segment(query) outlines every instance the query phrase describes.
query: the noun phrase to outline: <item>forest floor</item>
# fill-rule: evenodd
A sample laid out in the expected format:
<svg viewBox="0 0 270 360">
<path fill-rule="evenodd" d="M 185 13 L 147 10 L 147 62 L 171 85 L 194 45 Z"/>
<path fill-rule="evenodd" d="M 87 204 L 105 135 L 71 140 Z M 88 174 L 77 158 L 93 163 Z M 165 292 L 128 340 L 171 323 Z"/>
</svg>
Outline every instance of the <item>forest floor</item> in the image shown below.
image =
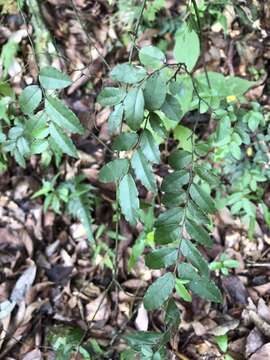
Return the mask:
<svg viewBox="0 0 270 360">
<path fill-rule="evenodd" d="M 102 61 L 104 57 L 111 68 L 119 61 L 127 61 L 129 41 L 125 14 L 105 0 L 50 0 L 42 1 L 40 15 L 27 5 L 21 13 L 14 2 L 0 0 L 2 11 L 0 29 L 0 50 L 12 38 L 17 45 L 6 56 L 11 58 L 7 76 L 14 91 L 19 94 L 24 86 L 37 80 L 37 62 L 47 61 L 69 74 L 73 82 L 61 95 L 77 115 L 87 130 L 83 136 L 73 137 L 81 157 L 77 160 L 64 159 L 59 170 L 52 165 L 45 170 L 40 167 L 36 157 L 32 158 L 24 170 L 11 160 L 8 169 L 0 175 L 0 304 L 12 296 L 20 300 L 19 305 L 7 316 L 0 319 L 0 359 L 56 359 L 56 338 L 64 342 L 64 347 L 81 343 L 91 350 L 94 359 L 117 359 L 126 346 L 121 335 L 135 329 L 162 331 L 162 321 L 159 312 L 147 313 L 141 305 L 142 296 L 153 278 L 159 276 L 161 272 L 149 270 L 140 257 L 134 268 L 128 273 L 128 262 L 134 242 L 140 232 L 140 228 L 132 229 L 124 220 L 120 221 L 121 242 L 118 250 L 119 266 L 117 282 L 110 285 L 115 226 L 112 222 L 112 208 L 115 198 L 115 186 L 100 183 L 98 179 L 99 168 L 111 157 L 107 147 L 110 139 L 107 123 L 109 110 L 100 108 L 95 101 L 100 90 L 107 80 L 107 68 Z M 224 251 L 240 263 L 227 277 L 217 273 L 216 279 L 224 297 L 223 305 L 213 305 L 195 296 L 192 303 L 177 301 L 183 317 L 179 330 L 169 344 L 172 359 L 223 359 L 224 355 L 217 344 L 216 337 L 228 334 L 228 352 L 233 359 L 270 359 L 270 231 L 261 223 L 259 214 L 252 240 L 238 218 L 225 208 L 215 215 L 214 248 L 206 254 L 210 262 Z M 270 106 L 268 75 L 270 60 L 270 4 L 266 1 L 261 6 L 261 15 L 255 28 L 248 23 L 237 25 L 236 13 L 226 14 L 228 23 L 228 36 L 216 25 L 207 27 L 202 35 L 206 65 L 209 70 L 222 72 L 226 75 L 235 75 L 250 79 L 249 68 L 266 69 L 263 84 L 250 91 L 247 97 L 260 101 L 266 108 Z M 93 195 L 97 200 L 93 212 L 93 226 L 99 246 L 95 251 L 90 248 L 82 225 L 65 214 L 56 214 L 52 211 L 43 212 L 43 199 L 31 199 L 32 194 L 40 188 L 43 178 L 49 179 L 59 171 L 66 180 L 81 171 L 93 187 Z M 138 36 L 138 46 L 150 44 L 152 39 L 165 41 L 169 49 L 173 39 L 170 32 L 177 24 L 176 18 L 183 5 L 170 0 L 155 21 Z M 45 39 L 44 32 L 35 33 L 35 21 L 41 20 L 51 38 Z M 34 60 L 30 37 L 40 50 Z M 70 359 L 84 359 L 83 354 L 70 351 Z M 251 16 L 249 6 L 243 1 L 244 16 Z M 203 129 L 203 137 L 210 131 L 207 117 Z M 269 183 L 264 196 L 269 205 Z M 140 195 L 146 198 L 149 194 L 142 188 Z M 197 68 L 202 68 L 204 62 L 200 61 Z"/>
</svg>

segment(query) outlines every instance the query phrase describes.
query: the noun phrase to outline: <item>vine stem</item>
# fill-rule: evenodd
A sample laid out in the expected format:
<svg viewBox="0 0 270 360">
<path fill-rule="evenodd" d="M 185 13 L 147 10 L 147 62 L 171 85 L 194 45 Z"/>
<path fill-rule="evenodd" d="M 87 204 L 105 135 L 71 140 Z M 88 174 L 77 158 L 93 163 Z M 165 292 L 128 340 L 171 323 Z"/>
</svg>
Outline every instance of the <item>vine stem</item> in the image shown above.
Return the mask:
<svg viewBox="0 0 270 360">
<path fill-rule="evenodd" d="M 203 46 L 203 42 L 202 29 L 199 12 L 198 7 L 196 1 L 197 0 L 191 0 L 195 13 L 198 28 L 198 32 L 200 40 L 201 47 Z M 204 51 L 202 51 L 203 57 L 202 55 L 203 61 L 203 65 L 206 78 L 206 79 L 209 89 L 211 89 L 211 85 L 206 64 Z"/>
<path fill-rule="evenodd" d="M 132 59 L 132 57 L 135 45 L 136 37 L 137 39 L 139 27 L 142 19 L 143 14 L 146 4 L 147 0 L 143 0 L 143 2 L 140 11 L 135 28 L 133 33 L 133 37 L 131 46 L 129 56 L 129 63 L 131 63 Z"/>
</svg>

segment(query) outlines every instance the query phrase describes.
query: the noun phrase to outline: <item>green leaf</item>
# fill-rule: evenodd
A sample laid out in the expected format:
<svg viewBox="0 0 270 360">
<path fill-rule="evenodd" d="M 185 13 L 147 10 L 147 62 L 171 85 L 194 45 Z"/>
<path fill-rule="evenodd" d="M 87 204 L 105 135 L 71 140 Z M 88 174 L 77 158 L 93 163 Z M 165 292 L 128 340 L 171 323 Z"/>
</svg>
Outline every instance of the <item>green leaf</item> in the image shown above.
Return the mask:
<svg viewBox="0 0 270 360">
<path fill-rule="evenodd" d="M 180 147 L 184 150 L 190 152 L 191 154 L 193 150 L 192 139 L 192 130 L 184 126 L 180 125 L 179 125 L 173 130 L 174 138 L 175 139 L 179 141 L 179 147 Z"/>
<path fill-rule="evenodd" d="M 194 170 L 200 178 L 206 181 L 209 185 L 213 186 L 217 186 L 219 185 L 219 181 L 218 177 L 213 174 L 201 165 L 195 165 L 194 168 Z"/>
<path fill-rule="evenodd" d="M 201 209 L 191 200 L 189 200 L 187 208 L 187 217 L 192 220 L 192 219 L 196 219 L 197 222 L 201 224 L 205 224 L 210 225 L 211 222 L 210 221 L 206 213 Z"/>
<path fill-rule="evenodd" d="M 128 272 L 130 272 L 133 268 L 137 262 L 138 258 L 142 255 L 145 247 L 145 234 L 143 233 L 141 233 L 137 239 L 135 243 L 132 247 L 132 252 L 128 262 Z"/>
<path fill-rule="evenodd" d="M 161 110 L 166 116 L 169 119 L 177 122 L 181 119 L 182 115 L 181 108 L 179 103 L 177 99 L 173 96 L 167 93 L 165 101 L 162 106 L 161 109 Z"/>
<path fill-rule="evenodd" d="M 146 82 L 143 94 L 144 94 L 145 103 L 145 107 L 150 111 L 159 110 L 165 101 L 167 89 L 166 80 L 161 74 L 157 73 L 155 73 L 155 74 L 149 77 Z"/>
<path fill-rule="evenodd" d="M 222 303 L 223 301 L 220 291 L 213 281 L 209 279 L 209 277 L 202 276 L 195 280 L 192 280 L 189 284 L 189 288 L 195 293 L 201 297 L 208 300 L 218 303 Z"/>
<path fill-rule="evenodd" d="M 191 237 L 192 239 L 205 246 L 209 248 L 211 248 L 213 244 L 213 241 L 206 230 L 201 226 L 198 226 L 195 221 L 194 221 L 190 219 L 186 221 L 185 226 L 188 233 Z"/>
<path fill-rule="evenodd" d="M 161 227 L 157 227 L 154 234 L 154 240 L 156 244 L 165 245 L 179 240 L 180 236 L 180 231 L 179 227 L 176 227 L 172 225 L 168 225 L 168 226 Z"/>
<path fill-rule="evenodd" d="M 97 98 L 97 102 L 102 106 L 111 106 L 119 104 L 124 98 L 126 93 L 123 89 L 114 87 L 105 87 L 100 93 Z"/>
<path fill-rule="evenodd" d="M 151 46 L 146 46 L 139 50 L 139 58 L 141 63 L 147 67 L 151 69 L 157 69 L 161 67 L 164 63 L 166 59 L 164 53 L 158 48 L 154 46 L 150 45 Z"/>
<path fill-rule="evenodd" d="M 188 171 L 184 170 L 180 170 L 172 173 L 166 176 L 163 181 L 161 187 L 161 191 L 173 193 L 178 193 L 182 186 L 187 184 L 189 182 L 190 174 Z"/>
<path fill-rule="evenodd" d="M 184 300 L 188 302 L 191 302 L 192 300 L 192 298 L 190 294 L 185 287 L 182 280 L 176 278 L 175 283 L 175 288 L 178 295 Z"/>
<path fill-rule="evenodd" d="M 100 181 L 105 183 L 116 182 L 126 175 L 128 171 L 129 167 L 129 161 L 126 159 L 116 159 L 104 165 L 100 171 L 99 175 L 99 179 Z"/>
<path fill-rule="evenodd" d="M 90 211 L 91 209 L 87 200 L 87 195 L 83 194 L 82 195 L 78 195 L 71 198 L 68 203 L 68 207 L 69 213 L 78 219 L 82 224 L 84 228 L 87 235 L 88 240 L 91 242 L 95 241 L 94 240 L 92 230 L 92 220 Z"/>
<path fill-rule="evenodd" d="M 191 241 L 184 239 L 181 240 L 181 244 L 180 246 L 181 252 L 186 258 L 193 265 L 199 270 L 201 274 L 203 274 L 207 276 L 209 275 L 209 270 L 207 261 L 202 257 L 202 255 L 197 249 L 191 242 Z"/>
<path fill-rule="evenodd" d="M 171 297 L 168 302 L 166 307 L 166 311 L 164 319 L 166 325 L 170 328 L 169 330 L 170 332 L 175 331 L 177 331 L 180 323 L 180 312 L 174 300 Z"/>
<path fill-rule="evenodd" d="M 24 89 L 19 97 L 19 103 L 20 107 L 24 114 L 31 114 L 39 105 L 42 99 L 42 92 L 40 88 L 36 85 L 31 85 L 24 88 Z"/>
<path fill-rule="evenodd" d="M 162 197 L 162 202 L 165 206 L 169 208 L 176 207 L 185 203 L 187 199 L 187 196 L 185 191 L 179 191 L 177 192 L 166 192 Z"/>
<path fill-rule="evenodd" d="M 191 153 L 184 150 L 176 150 L 169 156 L 168 161 L 169 165 L 176 170 L 180 170 L 191 164 L 192 160 L 192 155 Z"/>
<path fill-rule="evenodd" d="M 130 150 L 131 149 L 135 146 L 138 141 L 138 136 L 136 133 L 132 132 L 124 132 L 126 133 L 122 133 L 115 138 L 112 145 L 113 150 L 124 151 Z"/>
<path fill-rule="evenodd" d="M 185 280 L 186 281 L 196 280 L 200 278 L 197 271 L 196 270 L 191 264 L 182 262 L 178 266 L 178 274 L 180 278 Z"/>
<path fill-rule="evenodd" d="M 211 197 L 199 186 L 198 185 L 193 183 L 190 188 L 190 195 L 193 200 L 203 211 L 211 213 L 214 213 L 216 210 L 215 204 Z"/>
<path fill-rule="evenodd" d="M 158 345 L 164 334 L 160 333 L 144 331 L 137 331 L 124 336 L 123 336 L 126 341 L 127 339 L 128 344 L 132 347 L 137 347 L 141 348 L 143 346 L 153 346 Z"/>
<path fill-rule="evenodd" d="M 173 290 L 175 283 L 175 278 L 173 274 L 169 272 L 157 279 L 148 289 L 144 297 L 143 303 L 146 310 L 154 310 L 160 308 L 169 297 L 171 294 Z"/>
<path fill-rule="evenodd" d="M 154 238 L 156 243 L 159 244 L 167 244 L 175 241 L 179 239 L 180 233 L 179 224 L 181 223 L 183 214 L 183 209 L 181 208 L 177 208 L 177 207 L 168 210 L 161 214 L 159 216 L 155 223 L 156 230 L 155 231 Z"/>
<path fill-rule="evenodd" d="M 62 131 L 60 127 L 59 127 L 55 124 L 51 123 L 49 127 L 49 131 L 52 138 L 59 149 L 64 153 L 68 154 L 68 155 L 76 158 L 78 157 L 76 148 L 73 143 L 71 139 Z"/>
<path fill-rule="evenodd" d="M 48 115 L 52 121 L 60 127 L 65 129 L 73 133 L 77 133 L 82 134 L 84 133 L 84 129 L 76 115 L 62 103 L 59 99 L 48 96 L 46 101 L 45 99 L 45 110 Z"/>
<path fill-rule="evenodd" d="M 151 167 L 141 150 L 139 148 L 133 155 L 131 162 L 132 167 L 136 175 L 136 176 L 148 190 L 154 193 L 157 191 L 157 188 L 154 174 Z"/>
<path fill-rule="evenodd" d="M 215 337 L 216 342 L 219 347 L 221 351 L 225 353 L 227 351 L 228 345 L 228 335 L 226 334 L 218 336 Z"/>
<path fill-rule="evenodd" d="M 108 130 L 110 135 L 112 135 L 117 134 L 120 130 L 121 125 L 123 116 L 124 110 L 123 104 L 119 104 L 115 106 L 114 111 L 112 111 L 109 117 L 108 122 Z"/>
<path fill-rule="evenodd" d="M 36 139 L 31 145 L 31 154 L 41 154 L 47 150 L 49 146 L 47 139 Z"/>
<path fill-rule="evenodd" d="M 44 89 L 51 89 L 51 90 L 64 88 L 70 85 L 72 82 L 69 77 L 65 74 L 64 74 L 55 68 L 50 66 L 41 69 L 39 77 L 39 80 L 41 84 Z"/>
<path fill-rule="evenodd" d="M 128 92 L 128 93 L 124 101 L 125 118 L 128 125 L 132 130 L 136 130 L 139 129 L 144 119 L 144 100 L 143 93 L 141 88 L 136 88 Z"/>
<path fill-rule="evenodd" d="M 160 117 L 155 113 L 151 112 L 149 116 L 149 122 L 154 134 L 158 135 L 160 138 L 165 139 L 167 135 L 167 131 Z"/>
<path fill-rule="evenodd" d="M 133 225 L 137 225 L 136 224 L 138 218 L 139 204 L 138 193 L 135 182 L 130 174 L 128 174 L 124 176 L 119 185 L 119 200 L 122 212 L 128 222 Z"/>
<path fill-rule="evenodd" d="M 155 222 L 155 227 L 159 227 L 172 226 L 175 228 L 178 227 L 182 219 L 183 213 L 183 209 L 181 208 L 176 207 L 168 210 L 160 214 L 158 218 Z"/>
<path fill-rule="evenodd" d="M 157 269 L 169 267 L 175 263 L 177 259 L 177 249 L 173 248 L 171 248 L 165 247 L 167 248 L 163 248 L 157 249 L 149 253 L 145 256 L 145 262 L 148 267 L 152 269 Z"/>
<path fill-rule="evenodd" d="M 145 129 L 142 134 L 140 140 L 140 146 L 145 156 L 149 161 L 154 163 L 159 164 L 160 160 L 160 153 L 158 145 L 155 141 L 155 140 L 152 134 L 149 130 Z"/>
<path fill-rule="evenodd" d="M 29 143 L 27 139 L 24 137 L 22 136 L 18 138 L 17 142 L 16 146 L 17 145 L 18 150 L 23 157 L 28 156 L 31 154 Z"/>
<path fill-rule="evenodd" d="M 230 151 L 233 157 L 237 160 L 241 160 L 241 150 L 240 146 L 235 142 L 233 140 L 230 144 Z"/>
<path fill-rule="evenodd" d="M 177 61 L 186 65 L 188 71 L 192 71 L 198 60 L 200 53 L 200 43 L 199 38 L 196 32 L 192 29 L 185 23 L 177 31 L 175 35 L 175 39 L 174 56 Z"/>
<path fill-rule="evenodd" d="M 122 63 L 124 64 L 119 64 L 115 66 L 113 70 L 111 71 L 110 75 L 113 80 L 129 84 L 134 84 L 139 82 L 144 79 L 147 74 L 145 69 L 141 67 L 136 67 L 128 63 Z"/>
</svg>

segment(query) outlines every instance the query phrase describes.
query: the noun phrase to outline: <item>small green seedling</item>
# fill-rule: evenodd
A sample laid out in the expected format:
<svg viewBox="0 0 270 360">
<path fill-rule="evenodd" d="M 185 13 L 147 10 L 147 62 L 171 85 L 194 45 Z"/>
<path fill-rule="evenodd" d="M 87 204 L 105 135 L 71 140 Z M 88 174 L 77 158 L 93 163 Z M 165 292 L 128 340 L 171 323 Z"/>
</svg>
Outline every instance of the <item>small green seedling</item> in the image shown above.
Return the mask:
<svg viewBox="0 0 270 360">
<path fill-rule="evenodd" d="M 219 260 L 211 262 L 209 266 L 210 270 L 215 271 L 221 271 L 222 274 L 226 276 L 230 275 L 229 274 L 229 270 L 232 269 L 237 268 L 239 267 L 239 263 L 238 261 L 233 259 L 229 259 L 228 255 L 224 253 L 223 252 L 220 256 Z"/>
</svg>

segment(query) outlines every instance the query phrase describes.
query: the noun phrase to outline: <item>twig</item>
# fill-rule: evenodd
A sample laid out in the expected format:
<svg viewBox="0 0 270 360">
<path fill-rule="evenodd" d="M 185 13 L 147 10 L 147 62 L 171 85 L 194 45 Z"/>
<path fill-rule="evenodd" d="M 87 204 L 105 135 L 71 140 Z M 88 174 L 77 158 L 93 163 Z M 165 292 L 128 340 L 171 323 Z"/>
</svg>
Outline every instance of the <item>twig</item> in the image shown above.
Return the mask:
<svg viewBox="0 0 270 360">
<path fill-rule="evenodd" d="M 140 10 L 140 11 L 135 28 L 133 33 L 133 37 L 131 46 L 129 56 L 129 63 L 131 63 L 132 59 L 132 57 L 135 45 L 135 42 L 138 35 L 138 32 L 141 20 L 142 20 L 143 12 L 145 8 L 146 4 L 146 0 L 143 0 L 142 6 Z"/>
<path fill-rule="evenodd" d="M 100 58 L 109 71 L 111 70 L 110 66 L 103 55 L 102 55 L 100 51 L 95 44 L 93 39 L 85 27 L 85 25 L 82 20 L 76 7 L 73 0 L 70 0 L 70 2 L 75 13 L 77 19 L 80 24 L 81 28 L 83 29 L 89 43 L 89 47 L 93 46 L 94 48 L 97 52 Z"/>
<path fill-rule="evenodd" d="M 208 86 L 211 90 L 211 84 L 209 78 L 207 69 L 206 64 L 204 51 L 203 50 L 205 49 L 202 49 L 203 45 L 203 40 L 201 23 L 200 18 L 199 11 L 197 5 L 196 0 L 191 0 L 195 12 L 196 20 L 197 20 L 198 32 L 200 40 L 201 48 L 202 52 L 203 64 L 205 74 Z"/>
</svg>

